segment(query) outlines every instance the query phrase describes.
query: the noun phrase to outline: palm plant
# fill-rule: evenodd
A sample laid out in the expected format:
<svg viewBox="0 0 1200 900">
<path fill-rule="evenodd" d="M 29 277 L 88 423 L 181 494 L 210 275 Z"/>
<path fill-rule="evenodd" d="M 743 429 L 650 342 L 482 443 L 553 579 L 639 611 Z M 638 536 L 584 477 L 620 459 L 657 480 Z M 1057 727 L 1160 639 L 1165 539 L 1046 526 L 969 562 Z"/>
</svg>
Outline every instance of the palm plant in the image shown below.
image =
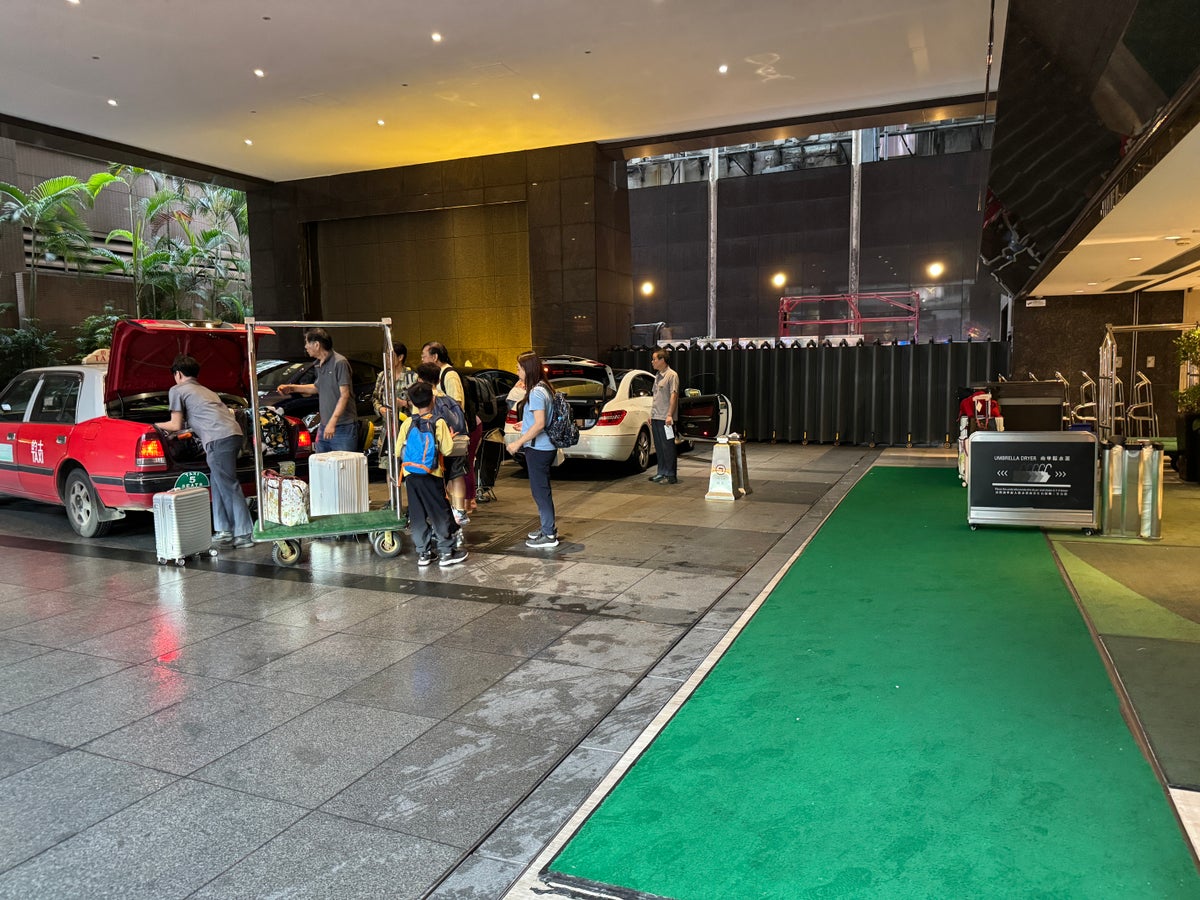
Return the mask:
<svg viewBox="0 0 1200 900">
<path fill-rule="evenodd" d="M 85 183 L 74 176 L 61 176 L 41 182 L 26 194 L 12 184 L 0 183 L 0 194 L 9 198 L 0 208 L 0 224 L 10 223 L 30 230 L 31 240 L 30 286 L 26 318 L 36 318 L 37 284 L 38 267 L 43 263 L 57 259 L 79 258 L 79 252 L 86 246 L 90 247 L 91 236 L 80 214 L 83 209 L 94 205 L 95 198 L 104 187 L 118 179 L 112 173 L 103 172 L 92 175 Z"/>
</svg>

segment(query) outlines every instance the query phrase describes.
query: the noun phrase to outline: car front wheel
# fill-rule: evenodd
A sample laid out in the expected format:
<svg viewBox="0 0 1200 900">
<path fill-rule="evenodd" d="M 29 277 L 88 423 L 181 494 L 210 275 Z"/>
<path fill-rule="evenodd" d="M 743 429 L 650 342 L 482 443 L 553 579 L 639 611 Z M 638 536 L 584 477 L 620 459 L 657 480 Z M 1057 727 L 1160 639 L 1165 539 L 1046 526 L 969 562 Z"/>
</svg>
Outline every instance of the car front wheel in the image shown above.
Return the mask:
<svg viewBox="0 0 1200 900">
<path fill-rule="evenodd" d="M 74 531 L 82 537 L 91 538 L 103 536 L 110 528 L 112 523 L 101 519 L 100 514 L 103 507 L 97 496 L 89 478 L 83 470 L 77 469 L 67 477 L 64 495 L 65 506 L 69 522 Z"/>
<path fill-rule="evenodd" d="M 635 444 L 628 461 L 632 470 L 636 472 L 643 472 L 649 467 L 652 451 L 652 444 L 650 434 L 643 428 L 638 434 Z"/>
</svg>

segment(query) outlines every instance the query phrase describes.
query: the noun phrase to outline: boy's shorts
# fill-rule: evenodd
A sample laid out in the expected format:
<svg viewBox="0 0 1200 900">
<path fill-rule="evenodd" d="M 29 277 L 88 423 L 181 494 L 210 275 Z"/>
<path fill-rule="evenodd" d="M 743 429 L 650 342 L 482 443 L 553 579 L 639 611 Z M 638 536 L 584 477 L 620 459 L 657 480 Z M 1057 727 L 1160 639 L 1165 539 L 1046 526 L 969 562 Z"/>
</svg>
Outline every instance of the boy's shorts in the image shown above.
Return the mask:
<svg viewBox="0 0 1200 900">
<path fill-rule="evenodd" d="M 467 475 L 469 457 L 465 456 L 449 457 L 444 458 L 444 478 L 448 481 L 464 477 Z"/>
</svg>

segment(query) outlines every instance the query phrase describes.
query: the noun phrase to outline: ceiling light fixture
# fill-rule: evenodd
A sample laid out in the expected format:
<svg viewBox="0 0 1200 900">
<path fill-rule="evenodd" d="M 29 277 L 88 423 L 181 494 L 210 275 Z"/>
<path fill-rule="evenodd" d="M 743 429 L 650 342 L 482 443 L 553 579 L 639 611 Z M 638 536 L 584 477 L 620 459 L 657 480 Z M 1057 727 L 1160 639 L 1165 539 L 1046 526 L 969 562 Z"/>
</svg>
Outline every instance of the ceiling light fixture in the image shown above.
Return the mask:
<svg viewBox="0 0 1200 900">
<path fill-rule="evenodd" d="M 1130 261 L 1141 261 L 1143 258 L 1139 256 L 1134 256 L 1127 259 Z"/>
<path fill-rule="evenodd" d="M 386 124 L 384 119 L 377 119 L 377 123 L 375 123 L 379 126 L 383 126 Z"/>
<path fill-rule="evenodd" d="M 787 281 L 786 274 L 782 272 L 775 273 L 771 280 L 773 285 L 778 288 L 781 288 L 785 286 Z"/>
<path fill-rule="evenodd" d="M 1097 286 L 1098 284 L 1098 282 L 1088 282 L 1087 285 L 1090 286 Z"/>
<path fill-rule="evenodd" d="M 943 263 L 939 262 L 933 262 L 927 266 L 927 272 L 931 278 L 938 278 L 944 273 L 945 267 Z"/>
<path fill-rule="evenodd" d="M 252 140 L 248 138 L 244 140 L 244 142 L 247 146 L 251 146 L 253 145 L 253 141 Z"/>
<path fill-rule="evenodd" d="M 81 0 L 68 0 L 66 1 L 72 5 L 80 5 Z"/>
<path fill-rule="evenodd" d="M 1181 239 L 1182 235 L 1169 235 L 1163 237 L 1163 240 L 1174 241 Z"/>
<path fill-rule="evenodd" d="M 654 292 L 654 286 L 652 282 L 647 280 L 642 283 L 640 287 L 641 293 L 645 296 L 651 296 Z"/>
<path fill-rule="evenodd" d="M 726 74 L 728 71 L 728 65 L 724 64 L 719 66 L 718 71 L 721 74 Z"/>
<path fill-rule="evenodd" d="M 118 107 L 118 100 L 111 98 L 107 100 L 107 104 L 112 107 Z"/>
<path fill-rule="evenodd" d="M 442 42 L 442 35 L 438 32 L 433 32 L 431 35 L 431 39 L 435 42 Z"/>
<path fill-rule="evenodd" d="M 532 99 L 536 101 L 541 99 L 540 93 L 535 93 L 531 94 Z"/>
<path fill-rule="evenodd" d="M 253 73 L 256 77 L 261 78 L 265 77 L 265 71 L 260 68 L 254 68 Z"/>
</svg>

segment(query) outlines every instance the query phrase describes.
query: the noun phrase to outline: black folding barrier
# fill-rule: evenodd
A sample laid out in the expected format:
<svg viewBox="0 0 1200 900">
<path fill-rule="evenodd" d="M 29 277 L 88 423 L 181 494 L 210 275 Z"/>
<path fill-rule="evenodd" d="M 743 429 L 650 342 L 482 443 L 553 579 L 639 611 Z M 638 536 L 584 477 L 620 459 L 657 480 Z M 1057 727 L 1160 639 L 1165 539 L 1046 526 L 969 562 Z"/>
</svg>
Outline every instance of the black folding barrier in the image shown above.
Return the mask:
<svg viewBox="0 0 1200 900">
<path fill-rule="evenodd" d="M 852 346 L 784 346 L 730 347 L 723 343 L 694 344 L 671 349 L 670 364 L 679 373 L 682 387 L 726 394 L 733 404 L 733 430 L 749 440 L 880 445 L 939 445 L 957 437 L 957 411 L 962 390 L 1009 376 L 1011 345 L 1006 342 L 967 342 L 892 345 L 864 344 Z M 651 348 L 616 348 L 608 356 L 614 368 L 650 368 Z"/>
</svg>

